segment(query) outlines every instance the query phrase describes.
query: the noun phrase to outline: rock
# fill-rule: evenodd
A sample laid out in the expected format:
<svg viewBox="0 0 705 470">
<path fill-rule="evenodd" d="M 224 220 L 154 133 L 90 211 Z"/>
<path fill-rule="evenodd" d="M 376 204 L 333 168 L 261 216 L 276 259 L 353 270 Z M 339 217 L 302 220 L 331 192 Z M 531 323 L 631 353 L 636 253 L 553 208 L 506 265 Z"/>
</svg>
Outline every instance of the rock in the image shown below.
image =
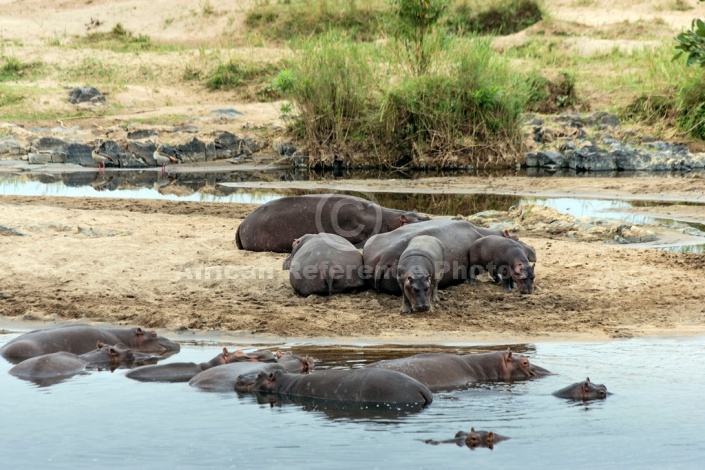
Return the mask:
<svg viewBox="0 0 705 470">
<path fill-rule="evenodd" d="M 11 135 L 0 138 L 0 156 L 17 156 L 26 155 L 28 152 L 20 143 L 16 141 L 15 137 Z"/>
<path fill-rule="evenodd" d="M 525 161 L 525 165 L 528 167 L 537 167 L 539 166 L 537 154 L 532 152 L 528 152 L 524 154 Z"/>
<path fill-rule="evenodd" d="M 98 166 L 91 156 L 93 147 L 85 144 L 72 143 L 67 145 L 64 159 L 65 163 L 77 164 L 86 167 L 96 167 Z"/>
<path fill-rule="evenodd" d="M 101 103 L 105 103 L 105 95 L 94 87 L 90 86 L 83 87 L 77 88 L 72 89 L 69 93 L 69 101 L 74 104 L 82 103 L 87 102 L 95 104 Z"/>
<path fill-rule="evenodd" d="M 637 243 L 656 241 L 658 238 L 654 232 L 645 228 L 636 226 L 620 226 L 617 231 L 618 237 L 620 238 L 619 243 Z"/>
<path fill-rule="evenodd" d="M 11 227 L 4 225 L 0 225 L 0 236 L 26 236 L 26 234 L 13 227 Z"/>
<path fill-rule="evenodd" d="M 128 140 L 127 145 L 127 152 L 132 154 L 143 159 L 147 162 L 148 166 L 159 166 L 153 158 L 153 154 L 156 149 L 156 145 L 152 141 L 141 142 L 133 140 Z"/>
<path fill-rule="evenodd" d="M 147 138 L 158 135 L 158 132 L 154 129 L 140 129 L 132 131 L 127 133 L 127 139 L 134 140 L 138 140 Z"/>
<path fill-rule="evenodd" d="M 537 155 L 537 161 L 540 167 L 550 166 L 554 166 L 557 168 L 561 168 L 567 166 L 567 163 L 565 158 L 561 153 L 549 151 L 540 151 Z"/>
<path fill-rule="evenodd" d="M 282 142 L 277 142 L 272 145 L 274 149 L 280 156 L 285 157 L 292 157 L 297 150 L 297 147 L 293 143 L 289 141 L 284 141 Z"/>
<path fill-rule="evenodd" d="M 183 163 L 202 162 L 206 161 L 206 146 L 204 142 L 194 137 L 190 142 L 173 147 L 174 155 Z"/>
<path fill-rule="evenodd" d="M 593 146 L 587 146 L 580 149 L 575 150 L 570 153 L 568 159 L 568 167 L 577 171 L 613 171 L 618 169 L 614 155 L 599 147 Z"/>
<path fill-rule="evenodd" d="M 586 116 L 585 122 L 588 126 L 602 128 L 614 128 L 619 127 L 621 123 L 616 115 L 602 111 L 598 111 L 587 117 Z"/>
<path fill-rule="evenodd" d="M 52 163 L 52 153 L 45 153 L 40 152 L 36 153 L 28 153 L 28 160 L 30 164 L 45 164 Z"/>
</svg>

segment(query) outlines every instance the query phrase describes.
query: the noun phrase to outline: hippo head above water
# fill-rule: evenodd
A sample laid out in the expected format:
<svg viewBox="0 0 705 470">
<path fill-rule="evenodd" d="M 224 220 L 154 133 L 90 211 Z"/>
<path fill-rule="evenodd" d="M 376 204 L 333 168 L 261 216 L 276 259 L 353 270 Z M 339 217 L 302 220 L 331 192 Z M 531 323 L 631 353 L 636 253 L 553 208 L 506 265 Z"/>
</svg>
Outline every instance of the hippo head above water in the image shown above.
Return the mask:
<svg viewBox="0 0 705 470">
<path fill-rule="evenodd" d="M 518 355 L 514 355 L 510 349 L 506 349 L 508 350 L 502 354 L 502 369 L 505 381 L 518 380 L 523 380 L 537 376 L 536 370 L 530 363 L 529 359 L 523 356 Z"/>
<path fill-rule="evenodd" d="M 575 383 L 554 393 L 555 396 L 568 399 L 586 401 L 598 399 L 605 399 L 609 393 L 607 390 L 605 385 L 592 383 L 588 377 L 585 381 Z"/>
<path fill-rule="evenodd" d="M 118 364 L 124 362 L 132 362 L 135 358 L 133 351 L 122 343 L 117 344 L 112 346 L 106 345 L 102 342 L 98 342 L 97 347 L 101 353 L 104 353 L 107 359 L 113 364 Z"/>
<path fill-rule="evenodd" d="M 156 331 L 145 331 L 138 327 L 132 330 L 133 337 L 133 341 L 135 345 L 134 349 L 144 352 L 149 352 L 162 353 L 167 351 L 178 350 L 179 348 L 177 344 L 165 338 L 159 336 Z"/>
</svg>

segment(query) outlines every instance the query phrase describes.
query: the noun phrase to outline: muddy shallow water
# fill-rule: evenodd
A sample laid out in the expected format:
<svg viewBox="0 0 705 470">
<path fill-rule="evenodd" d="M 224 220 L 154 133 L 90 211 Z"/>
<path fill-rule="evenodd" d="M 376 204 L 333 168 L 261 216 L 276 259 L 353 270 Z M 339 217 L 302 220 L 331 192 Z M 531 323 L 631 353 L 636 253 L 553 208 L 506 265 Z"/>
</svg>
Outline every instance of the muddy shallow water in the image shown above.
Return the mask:
<svg viewBox="0 0 705 470">
<path fill-rule="evenodd" d="M 436 393 L 432 405 L 418 412 L 372 409 L 341 409 L 314 403 L 258 403 L 254 396 L 231 393 L 203 393 L 184 384 L 139 383 L 123 377 L 127 370 L 92 372 L 49 387 L 39 387 L 6 374 L 11 364 L 0 359 L 0 387 L 3 391 L 0 433 L 3 461 L 12 468 L 91 468 L 120 462 L 121 467 L 149 465 L 154 468 L 422 468 L 595 468 L 604 465 L 614 468 L 694 468 L 701 465 L 705 450 L 702 434 L 705 424 L 705 407 L 700 406 L 705 337 L 682 339 L 638 339 L 599 343 L 545 343 L 512 345 L 515 351 L 523 351 L 533 362 L 557 373 L 546 378 L 512 384 L 481 384 L 470 389 Z M 328 345 L 321 343 L 258 343 L 254 337 L 252 343 L 228 346 L 248 350 L 264 347 L 312 354 L 318 361 L 316 367 L 356 367 L 381 358 L 398 357 L 424 351 L 479 352 L 507 346 L 457 343 L 449 345 Z M 512 437 L 492 449 L 459 447 L 454 444 L 428 445 L 422 441 L 450 439 L 460 430 L 467 431 L 471 426 Z M 588 376 L 596 383 L 604 383 L 612 394 L 604 401 L 581 403 L 556 398 L 550 393 Z M 215 356 L 222 345 L 207 343 L 183 343 L 182 352 L 161 362 L 202 361 Z M 17 335 L 0 335 L 0 346 Z"/>
</svg>

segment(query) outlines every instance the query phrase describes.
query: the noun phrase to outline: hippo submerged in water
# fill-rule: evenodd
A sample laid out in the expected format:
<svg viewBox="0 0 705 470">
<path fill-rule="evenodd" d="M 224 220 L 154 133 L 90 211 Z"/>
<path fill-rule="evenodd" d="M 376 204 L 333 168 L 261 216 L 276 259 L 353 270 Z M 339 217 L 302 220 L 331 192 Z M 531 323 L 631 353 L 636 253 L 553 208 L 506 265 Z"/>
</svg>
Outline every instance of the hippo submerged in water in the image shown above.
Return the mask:
<svg viewBox="0 0 705 470">
<path fill-rule="evenodd" d="M 588 377 L 584 382 L 578 382 L 553 393 L 553 395 L 561 398 L 586 401 L 598 399 L 605 399 L 609 393 L 608 393 L 605 385 L 592 383 Z"/>
<path fill-rule="evenodd" d="M 260 392 L 296 396 L 335 402 L 387 404 L 401 406 L 426 406 L 432 402 L 433 396 L 429 389 L 417 380 L 396 371 L 381 369 L 363 369 L 346 370 L 329 369 L 306 375 L 276 371 L 269 373 L 261 372 L 257 374 L 243 375 L 235 382 L 235 390 L 242 392 Z"/>
<path fill-rule="evenodd" d="M 439 441 L 430 439 L 423 441 L 428 444 L 435 445 L 446 443 L 453 443 L 459 446 L 465 446 L 471 449 L 475 449 L 479 447 L 484 447 L 492 449 L 496 443 L 507 440 L 510 438 L 490 431 L 477 431 L 471 427 L 470 432 L 458 431 L 453 439 Z"/>
<path fill-rule="evenodd" d="M 292 241 L 308 234 L 328 233 L 339 235 L 355 245 L 361 245 L 372 235 L 391 231 L 405 225 L 430 220 L 428 216 L 383 207 L 362 198 L 333 194 L 286 197 L 274 200 L 260 206 L 245 218 L 236 231 L 236 245 L 243 250 L 257 251 L 288 252 L 292 250 Z"/>
<path fill-rule="evenodd" d="M 62 351 L 29 358 L 10 369 L 8 373 L 19 378 L 32 381 L 41 385 L 49 385 L 57 383 L 82 372 L 88 368 L 96 368 L 114 366 L 124 363 L 157 358 L 153 355 L 144 353 L 136 353 L 122 344 L 108 345 L 99 342 L 96 349 L 80 355 Z"/>
<path fill-rule="evenodd" d="M 93 350 L 98 342 L 102 342 L 106 344 L 116 344 L 121 343 L 134 351 L 159 354 L 180 349 L 179 344 L 160 336 L 155 331 L 145 331 L 140 328 L 122 328 L 100 327 L 78 324 L 35 330 L 22 335 L 0 348 L 0 355 L 11 361 L 16 363 L 25 359 L 46 354 L 63 351 L 75 354 L 83 354 Z"/>
<path fill-rule="evenodd" d="M 432 391 L 447 390 L 464 387 L 472 383 L 488 381 L 503 381 L 508 382 L 520 380 L 525 380 L 551 374 L 546 369 L 531 364 L 527 358 L 513 353 L 509 350 L 505 352 L 494 352 L 479 354 L 458 355 L 445 353 L 425 353 L 397 359 L 379 361 L 365 366 L 369 368 L 380 368 L 398 371 L 412 377 L 425 385 Z"/>
<path fill-rule="evenodd" d="M 292 245 L 292 251 L 283 264 L 283 269 L 288 269 L 290 282 L 295 291 L 304 296 L 312 294 L 333 294 L 358 289 L 365 286 L 362 255 L 351 243 L 344 238 L 333 234 L 321 233 L 319 234 L 308 234 L 295 240 Z"/>
</svg>

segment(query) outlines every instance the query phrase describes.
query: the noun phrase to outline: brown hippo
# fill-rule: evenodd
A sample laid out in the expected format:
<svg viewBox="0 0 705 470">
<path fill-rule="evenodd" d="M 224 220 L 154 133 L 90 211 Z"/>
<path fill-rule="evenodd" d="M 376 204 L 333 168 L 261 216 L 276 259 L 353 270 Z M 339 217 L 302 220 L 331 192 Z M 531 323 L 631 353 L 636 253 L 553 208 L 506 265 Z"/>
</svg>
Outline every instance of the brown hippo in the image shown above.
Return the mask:
<svg viewBox="0 0 705 470">
<path fill-rule="evenodd" d="M 235 383 L 239 376 L 263 372 L 268 373 L 277 370 L 284 370 L 295 373 L 309 373 L 313 368 L 314 360 L 308 356 L 304 358 L 288 353 L 286 354 L 281 354 L 276 363 L 252 362 L 237 362 L 211 368 L 197 374 L 189 381 L 189 385 L 203 391 L 218 392 L 231 392 L 235 390 Z"/>
<path fill-rule="evenodd" d="M 562 398 L 587 401 L 597 399 L 605 399 L 608 393 L 605 385 L 592 383 L 588 377 L 584 382 L 578 382 L 564 388 L 553 393 L 553 395 Z"/>
<path fill-rule="evenodd" d="M 392 231 L 404 225 L 430 220 L 428 216 L 383 207 L 362 198 L 335 194 L 323 194 L 286 197 L 263 204 L 245 218 L 237 229 L 236 236 L 236 243 L 239 249 L 255 251 L 289 252 L 292 247 L 292 241 L 308 234 L 327 233 L 336 234 L 346 239 L 355 245 L 362 245 L 371 235 Z"/>
<path fill-rule="evenodd" d="M 423 353 L 403 358 L 381 361 L 369 364 L 365 367 L 389 369 L 401 372 L 412 377 L 425 385 L 432 391 L 447 390 L 464 387 L 472 383 L 488 381 L 507 381 L 526 380 L 531 378 L 551 374 L 546 369 L 530 364 L 528 358 L 514 354 L 508 349 L 506 352 L 494 352 L 479 354 L 459 355 L 444 353 Z"/>
<path fill-rule="evenodd" d="M 445 443 L 454 443 L 459 446 L 466 446 L 473 450 L 479 447 L 485 447 L 491 449 L 493 449 L 495 443 L 501 442 L 509 439 L 509 437 L 503 436 L 490 431 L 476 431 L 472 426 L 470 432 L 458 431 L 453 439 L 439 441 L 430 439 L 423 442 L 434 445 Z"/>
<path fill-rule="evenodd" d="M 84 371 L 88 368 L 96 368 L 130 362 L 136 359 L 135 353 L 123 344 L 109 345 L 98 342 L 96 349 L 80 355 L 62 351 L 33 357 L 19 363 L 9 370 L 10 374 L 22 379 L 33 381 L 41 385 L 48 385 L 59 382 Z M 143 359 L 154 356 L 143 353 L 139 358 Z"/>
<path fill-rule="evenodd" d="M 29 332 L 18 337 L 9 342 L 0 349 L 0 355 L 15 363 L 24 359 L 61 351 L 77 354 L 82 354 L 93 350 L 98 341 L 108 344 L 122 343 L 134 351 L 154 353 L 163 353 L 169 351 L 178 351 L 180 347 L 174 342 L 160 336 L 154 331 L 145 331 L 140 328 L 121 328 L 99 327 L 81 324 L 77 324 L 36 330 Z"/>
<path fill-rule="evenodd" d="M 378 234 L 368 240 L 363 249 L 363 257 L 366 268 L 373 274 L 373 283 L 376 290 L 401 296 L 402 292 L 395 276 L 395 268 L 402 254 L 412 239 L 421 235 L 429 235 L 437 238 L 444 245 L 445 259 L 443 275 L 438 284 L 439 289 L 467 281 L 467 267 L 470 245 L 482 236 L 473 224 L 460 220 L 433 220 L 419 224 L 407 225 L 391 232 Z"/>
<path fill-rule="evenodd" d="M 500 276 L 503 281 L 505 291 L 510 292 L 515 284 L 519 287 L 520 292 L 524 294 L 530 294 L 533 288 L 534 270 L 527 257 L 523 247 L 519 242 L 505 237 L 490 235 L 479 239 L 472 244 L 469 255 L 469 263 L 471 267 L 469 274 L 469 280 L 471 284 L 475 284 L 477 275 L 486 270 L 498 283 Z"/>
<path fill-rule="evenodd" d="M 365 285 L 362 255 L 351 243 L 344 238 L 334 234 L 321 233 L 319 234 L 308 234 L 295 240 L 292 245 L 292 252 L 284 262 L 283 269 L 288 269 L 290 283 L 296 292 L 304 296 L 315 294 L 330 294 L 359 289 Z"/>
<path fill-rule="evenodd" d="M 445 250 L 443 244 L 434 236 L 422 235 L 413 238 L 401 255 L 398 262 L 396 276 L 399 287 L 402 291 L 403 301 L 401 309 L 402 314 L 414 311 L 431 311 L 433 302 L 439 302 L 438 293 L 438 283 L 442 277 L 445 261 Z"/>
<path fill-rule="evenodd" d="M 239 349 L 231 353 L 225 346 L 222 352 L 209 361 L 198 364 L 192 362 L 186 363 L 182 362 L 178 362 L 167 364 L 151 365 L 134 369 L 127 373 L 126 377 L 136 380 L 146 382 L 187 382 L 200 372 L 218 366 L 238 362 L 276 362 L 276 356 L 271 351 L 257 351 L 248 355 Z"/>
<path fill-rule="evenodd" d="M 244 375 L 238 378 L 235 384 L 235 390 L 242 392 L 261 392 L 295 396 L 338 402 L 370 403 L 417 406 L 425 406 L 431 404 L 433 397 L 429 389 L 418 381 L 406 375 L 392 370 L 363 368 L 343 370 L 329 369 L 306 375 L 289 373 L 282 371 Z"/>
</svg>

